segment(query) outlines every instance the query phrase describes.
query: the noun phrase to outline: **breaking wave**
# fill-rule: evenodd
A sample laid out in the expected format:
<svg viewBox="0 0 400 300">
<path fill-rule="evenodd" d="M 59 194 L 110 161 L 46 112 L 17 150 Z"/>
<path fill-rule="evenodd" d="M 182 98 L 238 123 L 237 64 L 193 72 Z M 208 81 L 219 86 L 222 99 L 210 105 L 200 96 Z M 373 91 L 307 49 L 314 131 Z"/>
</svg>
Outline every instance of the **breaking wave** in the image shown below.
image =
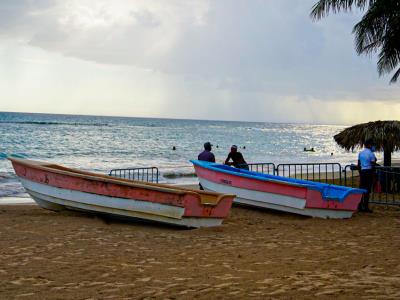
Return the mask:
<svg viewBox="0 0 400 300">
<path fill-rule="evenodd" d="M 25 191 L 23 187 L 19 181 L 18 180 L 16 175 L 12 172 L 0 172 L 0 197 L 2 197 L 17 196 L 25 193 Z"/>
<path fill-rule="evenodd" d="M 55 125 L 74 126 L 111 126 L 110 124 L 106 123 L 89 123 L 69 122 L 57 122 L 39 121 L 2 121 L 0 124 L 19 124 L 48 125 Z"/>
<path fill-rule="evenodd" d="M 15 153 L 9 154 L 2 152 L 0 152 L 0 160 L 3 160 L 9 158 L 7 157 L 23 158 L 27 158 L 28 156 L 27 154 L 23 153 Z"/>
<path fill-rule="evenodd" d="M 196 177 L 198 176 L 194 173 L 175 172 L 167 172 L 162 174 L 163 177 L 168 179 L 185 178 L 189 178 Z"/>
</svg>

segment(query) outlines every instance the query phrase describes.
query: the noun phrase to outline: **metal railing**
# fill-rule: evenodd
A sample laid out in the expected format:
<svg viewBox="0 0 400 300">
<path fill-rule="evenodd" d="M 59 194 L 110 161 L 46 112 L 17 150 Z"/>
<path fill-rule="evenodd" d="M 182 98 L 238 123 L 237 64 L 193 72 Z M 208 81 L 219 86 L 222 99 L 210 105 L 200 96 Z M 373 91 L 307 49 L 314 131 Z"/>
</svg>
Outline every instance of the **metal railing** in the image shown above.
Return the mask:
<svg viewBox="0 0 400 300">
<path fill-rule="evenodd" d="M 256 172 L 264 174 L 268 174 L 275 175 L 275 169 L 276 171 L 275 164 L 273 163 L 249 163 L 247 164 L 243 164 L 239 165 L 239 167 L 246 166 L 248 167 L 250 171 Z"/>
<path fill-rule="evenodd" d="M 261 173 L 314 181 L 337 184 L 357 188 L 359 187 L 359 173 L 356 165 L 347 165 L 343 168 L 340 163 L 306 163 L 284 164 L 278 164 L 276 167 L 274 163 L 248 163 L 247 165 L 250 171 Z M 370 202 L 375 204 L 400 205 L 400 167 L 376 167 L 374 183 L 370 196 Z M 158 183 L 160 174 L 158 167 L 143 167 L 141 168 L 136 168 L 114 169 L 110 171 L 109 176 L 134 180 Z"/>
<path fill-rule="evenodd" d="M 340 163 L 298 163 L 278 164 L 272 173 L 271 168 L 275 166 L 273 163 L 255 163 L 253 164 L 248 164 L 250 170 L 256 172 L 265 173 L 261 166 L 269 165 L 268 174 L 307 180 L 323 182 L 333 184 L 342 185 L 355 188 L 359 188 L 359 173 L 357 165 L 347 165 L 343 168 Z M 375 175 L 373 187 L 370 196 L 370 203 L 389 205 L 396 205 L 400 206 L 400 167 L 388 167 L 378 166 L 375 170 Z"/>
<path fill-rule="evenodd" d="M 132 168 L 118 169 L 114 169 L 109 172 L 109 176 L 133 180 L 157 183 L 159 182 L 159 171 L 157 167 L 143 167 L 141 168 Z"/>
<path fill-rule="evenodd" d="M 341 183 L 341 185 L 352 187 L 354 188 L 359 187 L 359 180 L 355 180 L 358 176 L 359 178 L 359 173 L 357 165 L 351 164 L 353 165 L 346 165 L 343 170 L 343 179 Z"/>
<path fill-rule="evenodd" d="M 392 167 L 376 167 L 373 188 L 371 193 L 371 197 L 370 202 L 378 204 L 395 205 L 400 205 L 400 168 Z"/>
<path fill-rule="evenodd" d="M 297 163 L 293 164 L 281 164 L 277 165 L 276 170 L 276 175 L 286 177 L 308 180 L 323 182 L 332 182 L 336 180 L 340 182 L 342 181 L 342 166 L 338 163 Z"/>
<path fill-rule="evenodd" d="M 371 189 L 370 198 L 369 202 L 371 203 L 389 205 L 400 205 L 400 168 L 393 167 L 389 167 L 377 166 L 375 171 L 372 188 Z M 359 187 L 360 177 L 357 166 L 355 165 L 346 165 L 343 171 L 343 185 L 353 187 Z"/>
<path fill-rule="evenodd" d="M 394 205 L 400 205 L 400 168 L 388 167 L 376 167 L 375 180 L 371 195 L 371 199 L 370 202 L 379 204 Z"/>
</svg>

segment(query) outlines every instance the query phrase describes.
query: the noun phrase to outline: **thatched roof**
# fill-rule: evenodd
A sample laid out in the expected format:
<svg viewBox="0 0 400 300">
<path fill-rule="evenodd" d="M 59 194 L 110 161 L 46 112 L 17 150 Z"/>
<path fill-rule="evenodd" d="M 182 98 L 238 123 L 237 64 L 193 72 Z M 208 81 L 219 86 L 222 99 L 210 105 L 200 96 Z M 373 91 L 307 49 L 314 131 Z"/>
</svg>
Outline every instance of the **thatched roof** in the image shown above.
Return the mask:
<svg viewBox="0 0 400 300">
<path fill-rule="evenodd" d="M 378 151 L 382 151 L 384 147 L 391 152 L 396 151 L 400 149 L 400 121 L 376 121 L 367 123 L 355 125 L 344 130 L 338 134 L 334 136 L 335 140 L 339 145 L 347 150 L 352 150 L 357 147 L 362 147 L 367 139 L 371 139 L 374 141 L 374 145 Z"/>
</svg>

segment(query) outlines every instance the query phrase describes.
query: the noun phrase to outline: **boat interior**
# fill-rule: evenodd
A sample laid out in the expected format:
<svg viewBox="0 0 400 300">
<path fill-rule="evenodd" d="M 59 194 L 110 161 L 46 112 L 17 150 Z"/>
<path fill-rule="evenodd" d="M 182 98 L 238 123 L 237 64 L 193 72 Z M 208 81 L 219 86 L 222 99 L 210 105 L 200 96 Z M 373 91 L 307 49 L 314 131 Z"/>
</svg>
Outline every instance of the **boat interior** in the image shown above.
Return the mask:
<svg viewBox="0 0 400 300">
<path fill-rule="evenodd" d="M 129 185 L 136 187 L 148 188 L 149 189 L 178 194 L 192 193 L 199 196 L 201 204 L 212 205 L 217 205 L 222 198 L 233 197 L 234 195 L 218 193 L 191 189 L 189 188 L 174 186 L 166 184 L 152 183 L 141 181 L 136 181 L 128 179 L 112 177 L 112 176 L 70 168 L 51 163 L 37 161 L 24 159 L 9 158 L 11 161 L 36 168 L 52 172 L 73 176 L 77 176 L 93 180 L 98 180 L 120 184 Z"/>
</svg>

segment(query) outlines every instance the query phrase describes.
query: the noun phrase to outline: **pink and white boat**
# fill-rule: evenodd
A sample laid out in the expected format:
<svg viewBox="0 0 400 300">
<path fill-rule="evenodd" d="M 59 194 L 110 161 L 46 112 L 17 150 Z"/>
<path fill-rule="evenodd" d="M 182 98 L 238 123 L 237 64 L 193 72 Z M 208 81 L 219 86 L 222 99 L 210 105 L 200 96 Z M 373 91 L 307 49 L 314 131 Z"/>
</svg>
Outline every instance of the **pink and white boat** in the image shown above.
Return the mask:
<svg viewBox="0 0 400 300">
<path fill-rule="evenodd" d="M 23 159 L 9 158 L 19 179 L 26 190 L 40 207 L 56 211 L 65 209 L 80 210 L 159 222 L 189 227 L 203 227 L 218 226 L 228 216 L 234 196 L 208 192 L 196 191 L 165 185 L 121 179 L 99 174 L 68 168 L 53 164 Z"/>
<path fill-rule="evenodd" d="M 193 164 L 197 175 L 201 184 L 205 190 L 223 193 L 231 193 L 237 195 L 233 202 L 240 204 L 289 212 L 308 216 L 324 218 L 350 218 L 357 209 L 362 196 L 365 191 L 361 189 L 357 189 L 334 185 L 265 174 L 249 171 L 215 163 L 193 160 Z"/>
</svg>

